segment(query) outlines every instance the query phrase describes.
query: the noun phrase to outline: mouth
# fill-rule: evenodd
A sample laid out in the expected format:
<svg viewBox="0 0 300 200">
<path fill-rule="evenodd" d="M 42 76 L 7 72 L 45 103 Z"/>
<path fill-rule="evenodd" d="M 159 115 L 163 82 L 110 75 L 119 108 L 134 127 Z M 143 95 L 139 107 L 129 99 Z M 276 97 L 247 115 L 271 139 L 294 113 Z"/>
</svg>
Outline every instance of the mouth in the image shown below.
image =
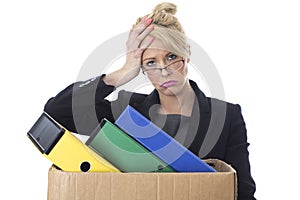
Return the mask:
<svg viewBox="0 0 300 200">
<path fill-rule="evenodd" d="M 163 88 L 166 88 L 174 86 L 176 83 L 176 81 L 170 80 L 172 81 L 163 82 L 165 83 L 161 84 L 162 89 Z"/>
</svg>

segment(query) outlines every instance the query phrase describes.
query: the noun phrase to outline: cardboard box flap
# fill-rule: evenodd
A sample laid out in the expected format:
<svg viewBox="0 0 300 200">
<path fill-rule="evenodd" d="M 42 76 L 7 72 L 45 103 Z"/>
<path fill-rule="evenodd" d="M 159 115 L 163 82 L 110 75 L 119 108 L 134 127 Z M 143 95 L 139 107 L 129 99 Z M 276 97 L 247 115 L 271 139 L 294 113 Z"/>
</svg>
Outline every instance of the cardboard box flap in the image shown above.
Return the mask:
<svg viewBox="0 0 300 200">
<path fill-rule="evenodd" d="M 222 160 L 214 159 L 205 159 L 204 161 L 210 165 L 214 168 L 219 172 L 232 172 L 236 173 L 235 169 L 233 168 L 229 165 L 223 161 Z"/>
</svg>

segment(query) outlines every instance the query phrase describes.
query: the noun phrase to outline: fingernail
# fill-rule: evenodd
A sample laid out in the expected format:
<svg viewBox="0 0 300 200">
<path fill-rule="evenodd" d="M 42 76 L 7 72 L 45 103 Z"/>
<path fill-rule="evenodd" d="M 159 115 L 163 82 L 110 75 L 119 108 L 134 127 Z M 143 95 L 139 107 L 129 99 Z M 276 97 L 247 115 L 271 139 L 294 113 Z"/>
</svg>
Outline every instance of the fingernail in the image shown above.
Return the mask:
<svg viewBox="0 0 300 200">
<path fill-rule="evenodd" d="M 148 18 L 150 19 L 147 19 L 146 23 L 151 23 L 152 22 L 152 18 Z"/>
<path fill-rule="evenodd" d="M 151 25 L 147 28 L 151 30 L 155 27 L 152 25 Z"/>
<path fill-rule="evenodd" d="M 141 21 L 142 21 L 146 20 L 147 16 L 144 16 Z"/>
</svg>

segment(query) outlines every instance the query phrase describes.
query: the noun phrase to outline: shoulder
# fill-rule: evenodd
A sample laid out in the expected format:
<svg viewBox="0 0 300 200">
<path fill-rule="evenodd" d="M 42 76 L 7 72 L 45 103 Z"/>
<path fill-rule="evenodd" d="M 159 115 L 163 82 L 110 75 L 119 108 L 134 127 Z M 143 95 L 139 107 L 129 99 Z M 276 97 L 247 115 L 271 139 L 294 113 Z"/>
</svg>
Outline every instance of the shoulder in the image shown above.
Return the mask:
<svg viewBox="0 0 300 200">
<path fill-rule="evenodd" d="M 213 110 L 213 107 L 220 108 L 225 107 L 227 111 L 241 111 L 241 106 L 238 104 L 233 103 L 226 101 L 215 98 L 209 97 L 207 97 L 207 99 L 209 103 L 211 110 Z"/>
<path fill-rule="evenodd" d="M 195 92 L 200 105 L 200 109 L 201 107 L 203 111 L 208 112 L 214 112 L 212 113 L 218 112 L 216 113 L 224 112 L 228 114 L 232 112 L 233 111 L 240 111 L 240 105 L 238 104 L 234 104 L 227 101 L 211 97 L 207 97 L 199 88 L 196 82 L 190 80 L 190 83 Z"/>
<path fill-rule="evenodd" d="M 233 144 L 238 144 L 246 141 L 247 139 L 246 132 L 246 124 L 243 117 L 241 107 L 240 105 L 225 101 L 213 98 L 208 98 L 211 105 L 211 119 L 213 122 L 214 126 L 216 126 L 216 124 L 222 124 L 223 136 L 228 137 L 229 139 L 228 144 L 232 145 Z"/>
<path fill-rule="evenodd" d="M 235 104 L 230 102 L 214 98 L 208 97 L 207 98 L 212 116 L 215 116 L 215 118 L 221 119 L 225 120 L 225 124 L 226 123 L 230 122 L 228 123 L 232 124 L 232 121 L 237 121 L 235 120 L 241 121 L 239 120 L 244 121 L 242 114 L 242 110 L 240 105 L 239 104 Z"/>
<path fill-rule="evenodd" d="M 237 104 L 234 104 L 226 101 L 211 97 L 206 96 L 204 92 L 199 88 L 197 83 L 192 80 L 189 80 L 190 84 L 195 92 L 196 95 L 199 102 L 205 110 L 209 109 L 210 110 L 215 110 L 227 108 L 225 110 L 230 109 L 228 110 L 237 109 L 241 107 Z"/>
</svg>

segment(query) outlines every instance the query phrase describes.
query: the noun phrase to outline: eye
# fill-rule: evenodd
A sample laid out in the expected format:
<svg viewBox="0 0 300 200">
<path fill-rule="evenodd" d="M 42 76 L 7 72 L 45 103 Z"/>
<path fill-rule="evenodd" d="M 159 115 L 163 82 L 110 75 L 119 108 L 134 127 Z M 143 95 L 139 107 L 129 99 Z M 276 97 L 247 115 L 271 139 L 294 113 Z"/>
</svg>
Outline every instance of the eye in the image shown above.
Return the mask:
<svg viewBox="0 0 300 200">
<path fill-rule="evenodd" d="M 174 54 L 170 54 L 167 56 L 167 60 L 170 61 L 175 60 L 178 56 Z"/>
<path fill-rule="evenodd" d="M 154 61 L 150 61 L 146 63 L 145 66 L 148 67 L 156 67 L 156 62 Z"/>
</svg>

